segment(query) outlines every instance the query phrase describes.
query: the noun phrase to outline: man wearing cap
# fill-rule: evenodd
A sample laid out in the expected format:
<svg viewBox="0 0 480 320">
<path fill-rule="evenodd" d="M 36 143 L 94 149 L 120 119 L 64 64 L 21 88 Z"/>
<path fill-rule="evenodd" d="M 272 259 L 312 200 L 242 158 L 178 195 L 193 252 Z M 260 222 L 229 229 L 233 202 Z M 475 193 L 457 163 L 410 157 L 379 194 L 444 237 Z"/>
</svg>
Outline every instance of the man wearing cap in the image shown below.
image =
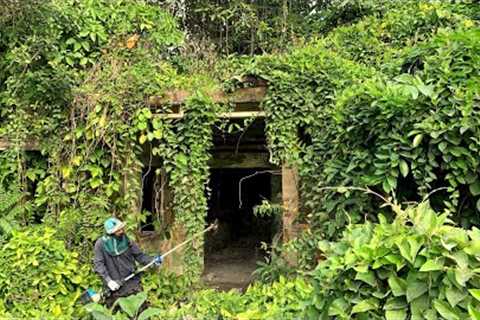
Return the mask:
<svg viewBox="0 0 480 320">
<path fill-rule="evenodd" d="M 110 292 L 105 301 L 106 305 L 110 308 L 118 298 L 128 296 L 142 291 L 140 275 L 136 276 L 122 284 L 122 280 L 134 272 L 136 268 L 136 262 L 145 265 L 153 261 L 157 266 L 161 264 L 162 260 L 161 256 L 152 257 L 147 255 L 141 251 L 137 244 L 130 240 L 124 232 L 125 223 L 113 217 L 106 220 L 104 224 L 106 234 L 97 240 L 95 244 L 94 255 L 94 269 L 102 278 L 104 285 Z"/>
</svg>

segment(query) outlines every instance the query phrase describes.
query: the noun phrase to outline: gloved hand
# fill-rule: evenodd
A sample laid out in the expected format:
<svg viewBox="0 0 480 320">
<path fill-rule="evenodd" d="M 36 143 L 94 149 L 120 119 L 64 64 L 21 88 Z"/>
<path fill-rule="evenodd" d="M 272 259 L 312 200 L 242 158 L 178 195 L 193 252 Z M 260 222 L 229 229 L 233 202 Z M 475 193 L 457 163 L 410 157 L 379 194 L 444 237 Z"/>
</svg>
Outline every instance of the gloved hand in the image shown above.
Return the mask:
<svg viewBox="0 0 480 320">
<path fill-rule="evenodd" d="M 154 265 L 157 266 L 162 265 L 160 264 L 164 261 L 163 260 L 162 256 L 158 255 L 160 256 L 156 256 L 154 259 Z"/>
<path fill-rule="evenodd" d="M 107 285 L 111 291 L 115 291 L 119 289 L 120 287 L 119 283 L 117 283 L 117 282 L 113 280 L 109 280 L 107 283 Z"/>
</svg>

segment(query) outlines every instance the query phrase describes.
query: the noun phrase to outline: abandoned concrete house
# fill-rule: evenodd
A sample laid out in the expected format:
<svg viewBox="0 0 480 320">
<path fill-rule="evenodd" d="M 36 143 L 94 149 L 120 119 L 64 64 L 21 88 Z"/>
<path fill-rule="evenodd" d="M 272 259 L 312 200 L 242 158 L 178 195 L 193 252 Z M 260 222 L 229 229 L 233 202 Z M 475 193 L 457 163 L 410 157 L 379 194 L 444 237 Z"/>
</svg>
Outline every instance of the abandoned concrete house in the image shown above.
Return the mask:
<svg viewBox="0 0 480 320">
<path fill-rule="evenodd" d="M 260 104 L 265 96 L 267 89 L 265 83 L 254 87 L 241 88 L 229 95 L 219 91 L 210 95 L 217 102 L 229 102 L 234 104 L 234 111 L 218 115 L 233 123 L 251 119 L 251 123 L 244 132 L 236 134 L 227 134 L 218 130 L 214 131 L 209 187 L 210 193 L 208 214 L 206 224 L 217 220 L 219 224 L 218 232 L 205 235 L 204 250 L 204 281 L 214 286 L 226 289 L 243 286 L 248 283 L 258 261 L 264 261 L 265 253 L 260 247 L 262 242 L 270 244 L 274 241 L 287 241 L 294 237 L 299 227 L 293 224 L 298 211 L 299 199 L 297 187 L 298 181 L 296 169 L 285 165 L 280 167 L 271 164 L 265 133 L 265 113 L 261 111 Z M 168 185 L 168 180 L 157 156 L 152 156 L 151 147 L 147 143 L 144 149 L 144 167 L 142 175 L 143 196 L 141 209 L 151 213 L 142 229 L 140 242 L 147 248 L 160 247 L 167 249 L 182 241 L 184 237 L 182 234 L 171 234 L 168 241 L 160 243 L 155 235 L 167 230 L 168 221 L 174 220 L 171 208 L 172 192 Z M 160 115 L 177 120 L 183 117 L 182 105 L 189 96 L 189 92 L 175 89 L 160 97 L 154 97 L 149 100 L 153 111 L 155 105 L 168 104 L 172 112 Z M 282 207 L 282 218 L 265 217 L 254 214 L 254 207 L 261 204 L 264 199 Z M 168 258 L 164 264 L 171 270 L 181 274 L 183 266 L 175 262 L 183 252 L 179 251 Z M 24 145 L 26 150 L 36 150 L 35 142 Z M 0 140 L 0 150 L 9 147 L 8 142 Z M 155 230 L 155 219 L 167 225 L 157 226 L 163 230 Z"/>
</svg>

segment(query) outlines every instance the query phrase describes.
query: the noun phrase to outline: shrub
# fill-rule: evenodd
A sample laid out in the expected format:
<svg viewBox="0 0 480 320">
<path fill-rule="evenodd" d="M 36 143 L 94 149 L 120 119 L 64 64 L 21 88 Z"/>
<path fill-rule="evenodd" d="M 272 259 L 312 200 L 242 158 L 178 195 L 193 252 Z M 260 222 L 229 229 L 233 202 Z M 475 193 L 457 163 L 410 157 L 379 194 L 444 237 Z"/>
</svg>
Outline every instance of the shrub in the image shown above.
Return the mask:
<svg viewBox="0 0 480 320">
<path fill-rule="evenodd" d="M 142 307 L 147 299 L 147 293 L 141 292 L 134 295 L 119 298 L 114 305 L 118 305 L 121 311 L 115 312 L 97 303 L 87 304 L 86 309 L 95 320 L 126 320 L 131 319 L 142 320 L 153 319 L 161 313 L 162 309 L 148 307 L 143 310 Z"/>
<path fill-rule="evenodd" d="M 234 319 L 238 320 L 247 319 L 281 319 L 285 320 L 292 319 L 297 319 L 304 307 L 304 301 L 312 294 L 312 287 L 304 280 L 300 278 L 292 279 L 287 279 L 284 277 L 280 277 L 279 281 L 268 285 L 260 284 L 256 284 L 252 286 L 243 294 L 233 290 L 226 292 L 219 292 L 209 289 L 196 292 L 187 303 L 170 309 L 165 311 L 162 318 L 169 319 Z"/>
<path fill-rule="evenodd" d="M 34 318 L 39 318 L 47 316 L 58 316 L 71 317 L 77 315 L 76 300 L 80 295 L 83 287 L 87 282 L 85 276 L 87 272 L 86 267 L 80 267 L 77 259 L 78 253 L 67 251 L 63 242 L 54 238 L 55 230 L 48 228 L 31 229 L 24 231 L 13 231 L 11 239 L 5 244 L 0 252 L 0 295 L 1 299 L 0 308 L 0 314 L 5 317 Z"/>
<path fill-rule="evenodd" d="M 424 202 L 419 205 L 402 210 L 397 206 L 393 206 L 396 216 L 391 223 L 381 215 L 378 224 L 369 223 L 349 226 L 339 242 L 320 242 L 319 246 L 325 253 L 326 259 L 320 263 L 314 272 L 314 293 L 309 300 L 308 318 L 314 317 L 344 319 L 450 319 L 467 319 L 469 315 L 474 319 L 480 319 L 480 270 L 480 230 L 476 228 L 469 230 L 455 227 L 448 218 L 447 214 L 437 214 Z"/>
</svg>

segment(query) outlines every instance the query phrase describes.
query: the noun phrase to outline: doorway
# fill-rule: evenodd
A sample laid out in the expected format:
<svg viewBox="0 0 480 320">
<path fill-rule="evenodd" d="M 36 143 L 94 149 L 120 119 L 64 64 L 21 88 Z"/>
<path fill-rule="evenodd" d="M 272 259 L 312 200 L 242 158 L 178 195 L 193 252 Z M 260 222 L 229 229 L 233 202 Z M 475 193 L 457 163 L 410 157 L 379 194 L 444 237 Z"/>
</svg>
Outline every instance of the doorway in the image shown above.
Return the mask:
<svg viewBox="0 0 480 320">
<path fill-rule="evenodd" d="M 208 284 L 223 290 L 234 288 L 243 288 L 250 282 L 258 261 L 264 259 L 265 252 L 261 249 L 262 242 L 271 243 L 273 228 L 273 218 L 256 216 L 253 209 L 264 200 L 270 201 L 272 197 L 272 176 L 270 172 L 260 168 L 220 168 L 218 169 L 211 169 L 210 184 L 211 195 L 209 199 L 209 208 L 207 218 L 208 223 L 218 222 L 218 229 L 215 233 L 207 235 L 205 239 L 205 264 L 204 281 Z"/>
</svg>

